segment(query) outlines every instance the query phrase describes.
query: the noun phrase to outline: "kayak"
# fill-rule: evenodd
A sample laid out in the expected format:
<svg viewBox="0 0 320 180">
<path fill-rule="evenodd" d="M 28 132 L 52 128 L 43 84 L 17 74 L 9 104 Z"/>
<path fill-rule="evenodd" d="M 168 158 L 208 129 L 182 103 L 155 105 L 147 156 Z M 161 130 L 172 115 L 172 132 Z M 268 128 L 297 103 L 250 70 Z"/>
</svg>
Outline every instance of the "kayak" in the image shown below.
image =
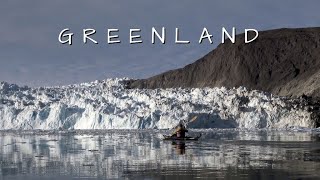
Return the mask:
<svg viewBox="0 0 320 180">
<path fill-rule="evenodd" d="M 162 140 L 173 140 L 188 141 L 196 141 L 201 137 L 201 133 L 199 136 L 193 137 L 188 137 L 188 136 L 184 138 L 172 137 L 168 135 L 163 135 L 164 139 Z"/>
</svg>

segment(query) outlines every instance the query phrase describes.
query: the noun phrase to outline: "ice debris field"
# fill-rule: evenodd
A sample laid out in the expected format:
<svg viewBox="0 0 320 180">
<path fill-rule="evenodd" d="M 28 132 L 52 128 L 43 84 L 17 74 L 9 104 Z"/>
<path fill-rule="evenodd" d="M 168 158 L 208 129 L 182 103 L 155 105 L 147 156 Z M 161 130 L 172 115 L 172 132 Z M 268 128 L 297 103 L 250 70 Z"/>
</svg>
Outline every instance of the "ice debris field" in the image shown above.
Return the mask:
<svg viewBox="0 0 320 180">
<path fill-rule="evenodd" d="M 314 127 L 314 123 L 310 117 L 311 113 L 299 107 L 294 107 L 283 100 L 283 99 L 261 91 L 251 90 L 250 91 L 243 87 L 228 89 L 223 87 L 219 88 L 168 89 L 125 89 L 125 83 L 128 79 L 110 79 L 75 85 L 56 87 L 41 87 L 37 88 L 21 87 L 16 85 L 3 82 L 0 85 L 0 130 L 11 129 L 18 129 L 27 130 L 36 129 L 51 130 L 58 129 L 62 130 L 81 129 L 165 129 L 174 127 L 182 120 L 187 120 L 197 115 L 198 119 L 188 124 L 188 128 L 240 128 L 259 129 L 263 128 Z"/>
</svg>

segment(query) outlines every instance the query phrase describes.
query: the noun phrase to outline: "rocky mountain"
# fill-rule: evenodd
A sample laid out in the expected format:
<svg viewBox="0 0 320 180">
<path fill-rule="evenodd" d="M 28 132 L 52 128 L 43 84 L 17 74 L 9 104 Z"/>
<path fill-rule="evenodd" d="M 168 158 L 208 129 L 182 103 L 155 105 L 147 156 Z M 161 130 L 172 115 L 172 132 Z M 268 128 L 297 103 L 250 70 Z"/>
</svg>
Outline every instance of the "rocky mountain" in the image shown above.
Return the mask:
<svg viewBox="0 0 320 180">
<path fill-rule="evenodd" d="M 172 70 L 150 78 L 133 81 L 128 84 L 128 88 L 148 88 L 153 89 L 158 88 L 187 87 L 219 87 L 223 86 L 229 88 L 243 86 L 248 88 L 266 91 L 281 96 L 299 96 L 304 95 L 320 98 L 320 28 L 302 28 L 298 29 L 282 29 L 263 31 L 259 32 L 259 38 L 250 44 L 244 44 L 244 34 L 238 34 L 234 45 L 229 41 L 224 44 L 221 44 L 211 52 L 195 62 L 180 69 Z"/>
</svg>

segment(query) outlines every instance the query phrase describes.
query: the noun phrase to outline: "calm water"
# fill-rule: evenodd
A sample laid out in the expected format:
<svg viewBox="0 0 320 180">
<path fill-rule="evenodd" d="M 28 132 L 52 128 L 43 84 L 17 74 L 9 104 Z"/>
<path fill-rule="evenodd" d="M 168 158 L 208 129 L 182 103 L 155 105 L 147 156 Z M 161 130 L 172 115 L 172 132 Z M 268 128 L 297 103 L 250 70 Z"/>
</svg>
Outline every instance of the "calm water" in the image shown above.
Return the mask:
<svg viewBox="0 0 320 180">
<path fill-rule="evenodd" d="M 183 142 L 161 141 L 161 133 L 169 133 L 165 131 L 101 131 L 53 132 L 0 132 L 0 179 L 81 179 L 175 179 L 179 178 L 188 179 L 202 178 L 209 179 L 288 179 L 315 179 L 320 178 L 320 137 L 318 133 L 310 131 L 301 132 L 295 131 L 260 131 L 226 130 L 212 130 L 208 131 L 195 131 L 190 134 L 196 135 L 202 132 L 203 136 L 196 142 Z"/>
</svg>

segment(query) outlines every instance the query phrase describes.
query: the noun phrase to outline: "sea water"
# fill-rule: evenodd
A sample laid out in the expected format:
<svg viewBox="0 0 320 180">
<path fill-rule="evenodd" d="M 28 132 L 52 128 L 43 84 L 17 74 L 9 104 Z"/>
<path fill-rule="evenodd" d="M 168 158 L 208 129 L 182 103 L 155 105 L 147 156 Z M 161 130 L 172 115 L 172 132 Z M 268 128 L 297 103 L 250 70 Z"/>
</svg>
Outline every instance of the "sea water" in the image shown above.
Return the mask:
<svg viewBox="0 0 320 180">
<path fill-rule="evenodd" d="M 201 178 L 206 179 L 277 179 L 320 178 L 320 138 L 318 130 L 263 130 L 212 129 L 208 130 L 190 130 L 190 135 L 195 136 L 203 134 L 199 141 L 162 141 L 162 135 L 171 132 L 162 130 L 121 130 L 55 131 L 0 131 L 0 179 L 82 179 L 174 179 L 178 178 L 189 179 Z"/>
</svg>

